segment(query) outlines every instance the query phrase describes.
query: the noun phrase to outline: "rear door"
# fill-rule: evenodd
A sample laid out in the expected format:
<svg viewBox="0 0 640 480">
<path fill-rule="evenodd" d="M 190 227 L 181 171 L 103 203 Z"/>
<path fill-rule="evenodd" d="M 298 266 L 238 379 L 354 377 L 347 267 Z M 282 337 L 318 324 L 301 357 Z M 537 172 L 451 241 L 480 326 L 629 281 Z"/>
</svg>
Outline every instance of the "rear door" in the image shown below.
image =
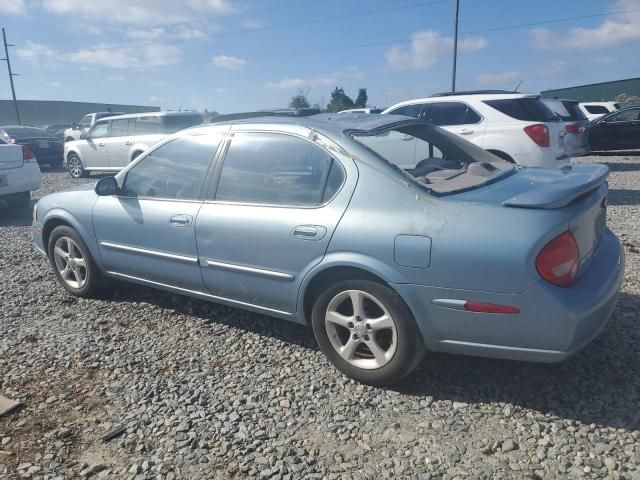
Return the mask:
<svg viewBox="0 0 640 480">
<path fill-rule="evenodd" d="M 132 143 L 132 137 L 129 131 L 130 119 L 114 119 L 109 122 L 111 126 L 109 136 L 106 140 L 108 157 L 109 161 L 109 166 L 115 170 L 125 167 L 129 162 L 128 156 Z"/>
<path fill-rule="evenodd" d="M 640 108 L 633 108 L 620 111 L 611 115 L 606 118 L 606 126 L 604 127 L 609 133 L 610 149 L 621 149 L 640 148 Z"/>
<path fill-rule="evenodd" d="M 356 181 L 357 171 L 351 159 L 327 151 L 301 134 L 234 130 L 223 162 L 219 167 L 217 186 L 198 214 L 196 226 L 196 236 L 205 286 L 212 294 L 223 298 L 288 314 L 295 312 L 299 287 L 304 274 L 323 258 L 332 235 L 345 209 Z M 309 132 L 305 129 L 299 129 L 300 133 Z"/>
</svg>

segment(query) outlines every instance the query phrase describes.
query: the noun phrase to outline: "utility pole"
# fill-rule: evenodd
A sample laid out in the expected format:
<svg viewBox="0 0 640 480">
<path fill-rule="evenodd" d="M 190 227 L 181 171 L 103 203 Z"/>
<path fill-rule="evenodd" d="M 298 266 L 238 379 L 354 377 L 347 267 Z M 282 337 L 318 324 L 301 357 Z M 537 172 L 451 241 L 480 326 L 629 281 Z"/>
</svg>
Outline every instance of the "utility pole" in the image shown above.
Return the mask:
<svg viewBox="0 0 640 480">
<path fill-rule="evenodd" d="M 452 92 L 456 92 L 456 76 L 457 60 L 458 38 L 459 9 L 460 0 L 456 0 L 455 22 L 454 33 L 453 56 L 452 84 Z"/>
<path fill-rule="evenodd" d="M 5 58 L 1 60 L 6 61 L 7 65 L 10 83 L 17 122 L 18 125 L 21 125 L 17 100 L 16 101 L 16 97 L 13 79 L 14 76 L 17 76 L 17 74 L 12 73 L 9 54 L 8 47 L 13 45 L 7 43 L 5 29 L 3 26 L 2 30 L 4 46 L 5 54 Z"/>
</svg>

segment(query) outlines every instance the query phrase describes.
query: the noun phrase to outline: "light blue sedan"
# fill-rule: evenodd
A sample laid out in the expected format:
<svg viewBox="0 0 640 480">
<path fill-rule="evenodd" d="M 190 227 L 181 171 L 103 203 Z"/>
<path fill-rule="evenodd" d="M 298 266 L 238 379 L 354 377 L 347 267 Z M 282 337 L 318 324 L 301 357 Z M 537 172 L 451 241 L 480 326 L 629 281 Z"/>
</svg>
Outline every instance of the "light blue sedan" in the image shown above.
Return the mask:
<svg viewBox="0 0 640 480">
<path fill-rule="evenodd" d="M 403 116 L 343 114 L 295 118 L 269 117 L 194 127 L 173 135 L 138 158 L 116 176 L 102 178 L 98 183 L 46 196 L 34 207 L 33 234 L 35 244 L 47 257 L 61 285 L 74 295 L 89 296 L 99 290 L 105 278 L 124 280 L 246 309 L 312 326 L 320 347 L 340 371 L 364 383 L 382 385 L 399 381 L 419 363 L 427 350 L 522 360 L 550 362 L 563 360 L 592 341 L 605 325 L 614 308 L 623 276 L 624 259 L 619 240 L 606 228 L 607 168 L 600 165 L 580 165 L 557 170 L 521 169 L 452 134 L 424 122 Z"/>
</svg>

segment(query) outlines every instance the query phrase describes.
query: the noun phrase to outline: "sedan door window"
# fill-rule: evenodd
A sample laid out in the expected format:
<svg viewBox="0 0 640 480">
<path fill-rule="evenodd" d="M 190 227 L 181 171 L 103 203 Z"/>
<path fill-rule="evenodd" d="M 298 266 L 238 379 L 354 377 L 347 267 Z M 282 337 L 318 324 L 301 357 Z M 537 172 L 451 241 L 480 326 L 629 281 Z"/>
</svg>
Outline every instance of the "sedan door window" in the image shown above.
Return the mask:
<svg viewBox="0 0 640 480">
<path fill-rule="evenodd" d="M 191 135 L 175 139 L 161 145 L 127 171 L 122 190 L 124 196 L 190 200 L 197 199 L 206 176 L 210 164 L 217 150 L 221 137 L 209 135 Z"/>
<path fill-rule="evenodd" d="M 256 204 L 299 206 L 312 206 L 326 202 L 338 191 L 344 180 L 344 174 L 341 168 L 329 154 L 319 147 L 304 139 L 288 135 L 268 133 L 238 133 L 234 136 L 224 160 L 215 198 L 221 201 Z"/>
</svg>

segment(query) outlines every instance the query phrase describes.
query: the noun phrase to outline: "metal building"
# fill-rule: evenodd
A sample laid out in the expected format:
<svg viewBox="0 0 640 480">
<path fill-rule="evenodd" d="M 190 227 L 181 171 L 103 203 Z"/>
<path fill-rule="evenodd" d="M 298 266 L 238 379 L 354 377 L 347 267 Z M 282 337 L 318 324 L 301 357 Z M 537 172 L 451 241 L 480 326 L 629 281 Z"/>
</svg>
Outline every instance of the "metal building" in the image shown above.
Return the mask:
<svg viewBox="0 0 640 480">
<path fill-rule="evenodd" d="M 572 87 L 543 91 L 541 93 L 544 98 L 559 98 L 575 100 L 580 102 L 593 101 L 614 101 L 616 97 L 621 94 L 625 94 L 631 96 L 640 96 L 640 78 L 632 78 L 621 80 L 598 83 Z"/>
<path fill-rule="evenodd" d="M 71 123 L 79 120 L 88 113 L 108 111 L 128 113 L 159 111 L 160 107 L 150 106 L 130 105 L 61 101 L 27 100 L 18 100 L 18 107 L 22 124 L 27 125 L 40 126 L 51 124 Z M 0 125 L 17 124 L 13 100 L 0 100 Z"/>
</svg>

